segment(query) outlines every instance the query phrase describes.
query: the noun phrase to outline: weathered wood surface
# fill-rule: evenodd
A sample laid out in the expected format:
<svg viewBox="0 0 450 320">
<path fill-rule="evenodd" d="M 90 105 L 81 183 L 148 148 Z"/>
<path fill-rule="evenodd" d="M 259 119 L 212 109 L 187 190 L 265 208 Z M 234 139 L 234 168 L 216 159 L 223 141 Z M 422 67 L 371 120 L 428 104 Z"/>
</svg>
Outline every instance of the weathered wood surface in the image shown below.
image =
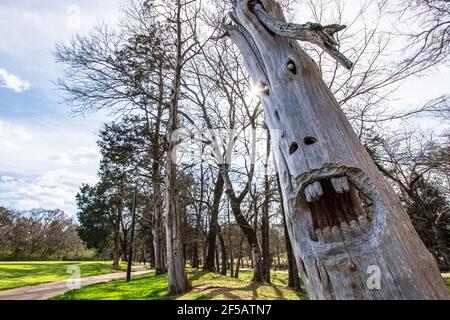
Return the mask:
<svg viewBox="0 0 450 320">
<path fill-rule="evenodd" d="M 262 87 L 261 97 L 265 112 L 267 124 L 271 131 L 273 149 L 281 181 L 287 225 L 296 261 L 311 299 L 449 299 L 449 293 L 441 277 L 436 263 L 419 238 L 395 193 L 378 170 L 363 146 L 328 88 L 320 76 L 318 68 L 312 59 L 304 53 L 297 42 L 281 31 L 263 24 L 275 20 L 283 23 L 285 19 L 279 5 L 271 0 L 256 1 L 240 0 L 231 15 L 233 22 L 226 26 L 229 35 L 241 50 L 248 70 L 254 81 Z M 379 270 L 380 288 L 369 286 L 371 272 Z M 311 32 L 311 24 L 305 28 Z"/>
</svg>

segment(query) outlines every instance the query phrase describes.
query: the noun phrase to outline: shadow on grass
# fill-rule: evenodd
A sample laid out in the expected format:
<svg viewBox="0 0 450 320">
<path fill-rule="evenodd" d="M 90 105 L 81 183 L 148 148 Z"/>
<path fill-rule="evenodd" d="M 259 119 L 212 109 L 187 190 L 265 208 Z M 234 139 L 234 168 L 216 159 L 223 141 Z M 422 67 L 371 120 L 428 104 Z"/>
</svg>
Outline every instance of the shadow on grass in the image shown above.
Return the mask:
<svg viewBox="0 0 450 320">
<path fill-rule="evenodd" d="M 124 280 L 113 281 L 109 283 L 92 285 L 78 290 L 67 293 L 58 298 L 68 300 L 94 300 L 98 299 L 107 300 L 115 300 L 119 299 L 128 300 L 172 300 L 176 299 L 187 300 L 209 300 L 213 299 L 250 300 L 272 300 L 276 299 L 280 300 L 300 298 L 304 300 L 305 296 L 302 292 L 296 292 L 287 288 L 284 285 L 255 283 L 227 277 L 197 269 L 188 271 L 188 276 L 193 285 L 193 290 L 181 295 L 168 295 L 167 275 L 161 275 L 155 276 L 153 273 L 136 277 L 131 283 L 125 283 Z"/>
</svg>

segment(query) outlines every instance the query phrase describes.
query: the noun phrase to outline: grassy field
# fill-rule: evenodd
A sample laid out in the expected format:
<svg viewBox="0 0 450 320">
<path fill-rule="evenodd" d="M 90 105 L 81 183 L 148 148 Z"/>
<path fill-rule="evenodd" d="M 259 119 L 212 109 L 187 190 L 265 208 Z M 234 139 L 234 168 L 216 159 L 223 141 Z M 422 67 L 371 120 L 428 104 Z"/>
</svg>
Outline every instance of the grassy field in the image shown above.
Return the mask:
<svg viewBox="0 0 450 320">
<path fill-rule="evenodd" d="M 80 267 L 81 273 L 81 277 L 85 277 L 116 272 L 117 271 L 111 268 L 112 262 L 99 262 L 95 261 L 79 262 L 0 262 L 0 290 L 10 289 L 30 285 L 37 285 L 39 284 L 67 279 L 70 275 L 67 271 L 68 266 L 76 265 Z M 124 263 L 121 267 L 122 271 L 126 268 Z"/>
<path fill-rule="evenodd" d="M 306 292 L 297 292 L 287 287 L 287 272 L 272 272 L 272 285 L 260 285 L 251 283 L 252 271 L 248 270 L 241 271 L 239 279 L 232 278 L 212 273 L 208 273 L 197 270 L 189 269 L 188 275 L 193 287 L 192 291 L 184 295 L 173 297 L 167 297 L 167 279 L 165 275 L 157 276 L 152 273 L 133 277 L 132 282 L 127 283 L 123 280 L 117 280 L 93 285 L 69 292 L 53 299 L 58 300 L 149 300 L 170 299 L 193 300 L 227 299 L 234 300 L 250 300 L 255 299 L 262 300 L 266 299 L 295 300 L 307 299 Z M 66 271 L 68 266 L 76 265 L 80 267 L 82 277 L 86 277 L 115 272 L 111 267 L 112 262 L 100 262 L 91 261 L 87 262 L 0 262 L 0 290 L 15 288 L 30 285 L 34 285 L 67 279 L 69 275 Z M 450 273 L 442 274 L 450 290 Z M 121 265 L 121 270 L 125 270 L 125 264 Z"/>
<path fill-rule="evenodd" d="M 119 280 L 89 286 L 69 292 L 63 295 L 53 298 L 56 300 L 150 300 L 169 299 L 192 300 L 294 300 L 308 299 L 304 292 L 297 292 L 287 287 L 287 273 L 272 273 L 272 285 L 264 285 L 254 284 L 250 282 L 252 275 L 252 271 L 242 271 L 239 279 L 223 276 L 217 274 L 198 271 L 190 270 L 188 274 L 193 286 L 193 290 L 186 294 L 179 296 L 171 297 L 167 297 L 167 279 L 165 275 L 160 276 L 156 276 L 152 273 L 141 276 L 136 276 L 129 284 L 123 280 Z"/>
<path fill-rule="evenodd" d="M 447 286 L 449 289 L 450 291 L 450 272 L 448 273 L 446 273 L 442 274 L 443 277 L 447 285 Z"/>
</svg>

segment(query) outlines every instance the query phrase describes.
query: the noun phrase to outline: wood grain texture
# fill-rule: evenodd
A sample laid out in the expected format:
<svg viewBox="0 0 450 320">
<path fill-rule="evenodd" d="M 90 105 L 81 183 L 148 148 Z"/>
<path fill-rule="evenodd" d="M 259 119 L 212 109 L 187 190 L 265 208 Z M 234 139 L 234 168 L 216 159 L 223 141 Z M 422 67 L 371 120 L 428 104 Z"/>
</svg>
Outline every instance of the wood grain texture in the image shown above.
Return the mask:
<svg viewBox="0 0 450 320">
<path fill-rule="evenodd" d="M 297 264 L 311 299 L 449 299 L 449 293 L 441 277 L 436 263 L 416 233 L 398 198 L 377 168 L 356 135 L 332 94 L 320 76 L 317 65 L 300 47 L 296 41 L 268 30 L 254 12 L 255 1 L 239 0 L 231 15 L 232 23 L 226 26 L 228 33 L 241 51 L 247 68 L 254 81 L 268 87 L 261 96 L 268 126 L 271 131 L 272 148 L 277 164 L 283 195 L 283 202 L 288 230 Z M 351 200 L 343 200 L 334 205 L 343 206 L 338 218 L 324 218 L 317 224 L 329 226 L 318 231 L 324 239 L 318 239 L 313 226 L 312 201 L 305 196 L 305 188 L 309 192 L 315 182 L 330 183 L 334 178 L 348 179 L 352 189 Z M 285 21 L 281 8 L 274 0 L 262 0 L 261 4 L 265 11 L 279 21 Z M 346 210 L 356 210 L 357 215 L 366 215 L 368 223 L 362 217 L 357 221 L 335 223 L 345 215 Z M 367 285 L 373 268 L 380 270 L 380 289 L 375 289 Z M 366 195 L 371 202 L 371 212 L 361 213 L 362 203 L 357 203 L 357 192 Z M 319 210 L 330 210 L 334 215 L 333 206 L 327 209 L 319 202 Z M 329 199 L 340 199 L 340 194 L 334 194 Z M 334 186 L 342 182 L 335 181 Z"/>
</svg>

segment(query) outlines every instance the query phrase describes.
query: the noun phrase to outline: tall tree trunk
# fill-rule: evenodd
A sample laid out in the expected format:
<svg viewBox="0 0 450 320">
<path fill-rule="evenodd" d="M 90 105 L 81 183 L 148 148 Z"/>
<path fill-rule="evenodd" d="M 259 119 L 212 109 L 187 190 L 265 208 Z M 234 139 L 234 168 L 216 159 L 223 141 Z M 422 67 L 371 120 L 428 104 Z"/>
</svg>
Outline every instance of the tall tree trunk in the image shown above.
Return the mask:
<svg viewBox="0 0 450 320">
<path fill-rule="evenodd" d="M 228 209 L 227 210 L 228 229 L 228 235 L 229 249 L 230 255 L 229 253 L 230 259 L 230 275 L 232 278 L 234 271 L 234 262 L 233 245 L 231 235 L 231 224 L 230 211 L 229 202 L 227 202 Z"/>
<path fill-rule="evenodd" d="M 176 15 L 176 59 L 173 86 L 172 100 L 169 110 L 167 140 L 168 148 L 166 180 L 165 205 L 166 248 L 168 271 L 169 294 L 174 295 L 181 294 L 191 290 L 191 286 L 187 278 L 185 270 L 185 263 L 183 255 L 183 250 L 181 228 L 181 218 L 178 206 L 177 177 L 176 166 L 176 140 L 174 134 L 178 128 L 178 111 L 181 83 L 182 55 L 181 49 L 182 45 L 181 28 L 181 5 L 180 0 L 177 0 Z"/>
<path fill-rule="evenodd" d="M 242 212 L 241 205 L 243 200 L 248 193 L 251 187 L 251 177 L 253 176 L 253 172 L 251 172 L 245 188 L 238 197 L 235 194 L 232 183 L 228 174 L 228 165 L 221 165 L 220 169 L 225 181 L 225 189 L 233 214 L 238 225 L 246 238 L 250 248 L 250 253 L 252 264 L 254 271 L 252 282 L 263 283 L 267 282 L 265 278 L 265 274 L 263 264 L 260 247 L 258 243 L 256 228 L 256 223 L 253 229 Z M 255 210 L 255 221 L 257 214 Z M 256 199 L 254 199 L 254 204 L 256 203 Z"/>
<path fill-rule="evenodd" d="M 251 77 L 263 87 L 261 98 L 265 112 L 267 125 L 271 131 L 272 147 L 280 174 L 287 225 L 297 264 L 311 299 L 444 299 L 450 297 L 449 292 L 441 276 L 435 260 L 420 240 L 401 204 L 391 187 L 386 181 L 361 143 L 328 87 L 321 78 L 319 68 L 292 38 L 299 37 L 320 44 L 319 39 L 323 39 L 322 46 L 346 66 L 351 66 L 324 35 L 329 37 L 339 30 L 339 26 L 311 30 L 308 25 L 286 26 L 281 6 L 272 0 L 251 1 L 236 1 L 233 16 L 234 24 L 227 26 L 228 33 L 240 49 Z M 294 27 L 299 32 L 292 32 Z"/>
<path fill-rule="evenodd" d="M 118 270 L 120 266 L 119 264 L 120 262 L 120 236 L 122 213 L 119 204 L 116 208 L 116 218 L 114 232 L 114 237 L 113 266 L 112 264 L 113 269 Z"/>
<path fill-rule="evenodd" d="M 121 236 L 120 242 L 121 244 L 121 254 L 123 262 L 128 260 L 128 242 L 127 235 L 125 232 L 123 235 L 123 240 Z"/>
<path fill-rule="evenodd" d="M 239 244 L 239 250 L 238 257 L 236 265 L 235 274 L 234 272 L 234 277 L 237 278 L 239 277 L 240 267 L 243 263 L 242 258 L 242 248 L 244 240 L 244 237 L 241 237 Z"/>
<path fill-rule="evenodd" d="M 262 208 L 261 227 L 262 252 L 264 271 L 264 276 L 267 282 L 270 283 L 270 269 L 271 265 L 270 250 L 270 242 L 269 217 L 270 185 L 268 167 L 269 163 L 270 151 L 270 135 L 268 135 L 266 149 L 266 160 L 264 165 L 265 169 L 264 182 L 264 200 Z"/>
<path fill-rule="evenodd" d="M 209 231 L 207 237 L 207 252 L 203 269 L 207 271 L 214 272 L 216 271 L 214 260 L 215 258 L 216 245 L 216 241 L 218 230 L 218 216 L 220 207 L 220 203 L 224 188 L 224 180 L 221 174 L 219 173 L 216 180 L 214 189 L 213 194 L 213 203 L 211 208 L 210 217 L 210 226 Z"/>
<path fill-rule="evenodd" d="M 215 252 L 215 256 L 216 270 L 218 270 L 219 272 L 220 268 L 220 261 L 219 252 L 217 249 Z"/>
<path fill-rule="evenodd" d="M 221 259 L 222 257 L 221 263 L 222 261 L 221 270 L 221 275 L 226 275 L 227 273 L 227 259 L 225 243 L 224 239 L 221 232 L 219 232 L 218 236 L 221 249 L 222 256 Z"/>
<path fill-rule="evenodd" d="M 260 249 L 257 238 L 257 235 L 255 231 L 250 225 L 242 213 L 241 208 L 240 202 L 235 201 L 235 199 L 230 199 L 230 203 L 232 211 L 239 226 L 244 234 L 251 249 L 251 256 L 254 272 L 252 282 L 264 283 L 266 282 L 262 258 Z"/>
<path fill-rule="evenodd" d="M 162 199 L 161 183 L 162 179 L 161 175 L 162 163 L 162 153 L 164 153 L 161 149 L 161 122 L 164 106 L 164 89 L 163 66 L 161 63 L 159 66 L 159 92 L 157 116 L 155 122 L 155 128 L 152 141 L 152 152 L 153 196 L 153 222 L 152 226 L 153 236 L 154 266 L 156 275 L 165 274 L 167 270 L 165 252 L 166 248 L 162 206 Z"/>
<path fill-rule="evenodd" d="M 192 251 L 193 249 L 192 256 L 192 268 L 199 268 L 199 263 L 198 246 L 198 242 L 195 240 L 193 244 L 193 246 Z"/>
<path fill-rule="evenodd" d="M 165 236 L 163 220 L 162 212 L 161 185 L 161 170 L 159 160 L 156 160 L 154 164 L 153 173 L 154 173 L 153 194 L 153 243 L 155 259 L 155 271 L 156 275 L 165 274 L 167 271 L 165 255 Z"/>
<path fill-rule="evenodd" d="M 153 238 L 153 233 L 152 231 L 150 238 L 150 245 L 146 244 L 145 245 L 150 247 L 150 257 L 149 255 L 150 261 L 150 266 L 151 268 L 155 268 L 155 254 L 153 242 L 154 236 Z M 145 250 L 143 247 L 143 258 L 146 259 L 145 256 Z"/>
</svg>

